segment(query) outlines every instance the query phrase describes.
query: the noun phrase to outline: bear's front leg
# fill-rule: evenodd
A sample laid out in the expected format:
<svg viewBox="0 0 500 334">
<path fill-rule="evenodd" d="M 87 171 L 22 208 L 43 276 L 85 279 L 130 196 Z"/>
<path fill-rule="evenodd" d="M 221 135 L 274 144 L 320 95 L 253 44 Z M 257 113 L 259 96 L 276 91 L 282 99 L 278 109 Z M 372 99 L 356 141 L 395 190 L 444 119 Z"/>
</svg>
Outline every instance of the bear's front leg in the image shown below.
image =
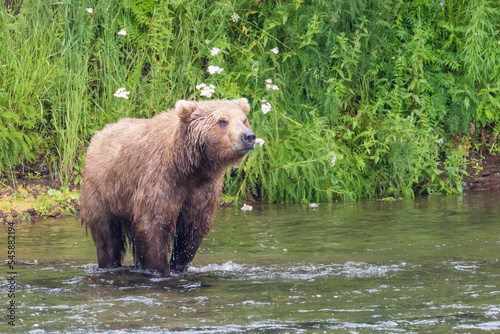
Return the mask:
<svg viewBox="0 0 500 334">
<path fill-rule="evenodd" d="M 193 227 L 198 224 L 194 223 L 189 225 L 194 228 L 190 232 L 190 228 L 186 229 L 184 228 L 180 230 L 178 229 L 174 237 L 174 243 L 170 267 L 172 273 L 183 273 L 187 271 L 188 266 L 193 259 L 203 239 L 209 231 L 198 227 Z"/>
<path fill-rule="evenodd" d="M 209 232 L 212 227 L 212 217 L 216 209 L 221 187 L 223 182 L 219 181 L 192 192 L 186 199 L 183 205 L 177 220 L 174 242 L 170 267 L 171 271 L 175 273 L 182 273 L 186 271 L 188 266 L 193 259 L 203 239 Z"/>
<path fill-rule="evenodd" d="M 170 273 L 170 268 L 168 260 L 168 257 L 170 253 L 170 242 L 173 237 L 175 225 L 175 222 L 155 218 L 145 221 L 138 221 L 136 225 L 134 238 L 135 248 L 134 257 L 136 265 L 140 268 L 153 271 L 158 274 L 164 276 L 168 276 Z"/>
</svg>

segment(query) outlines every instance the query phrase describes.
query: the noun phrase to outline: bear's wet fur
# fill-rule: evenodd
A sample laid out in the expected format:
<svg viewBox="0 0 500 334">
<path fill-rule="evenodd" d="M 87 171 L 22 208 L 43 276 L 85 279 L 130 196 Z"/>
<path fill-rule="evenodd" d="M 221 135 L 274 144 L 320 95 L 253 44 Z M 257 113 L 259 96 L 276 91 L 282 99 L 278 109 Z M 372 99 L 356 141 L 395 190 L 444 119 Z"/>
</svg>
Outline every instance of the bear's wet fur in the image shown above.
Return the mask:
<svg viewBox="0 0 500 334">
<path fill-rule="evenodd" d="M 194 101 L 178 101 L 174 109 L 162 113 L 149 120 L 139 119 L 122 119 L 96 133 L 92 139 L 87 153 L 80 192 L 80 216 L 83 224 L 90 230 L 97 250 L 99 268 L 120 268 L 127 240 L 131 246 L 136 267 L 153 271 L 158 274 L 167 276 L 172 273 L 185 272 L 204 238 L 212 227 L 212 220 L 222 188 L 224 170 L 229 166 L 239 164 L 246 153 L 254 148 L 255 138 L 246 116 L 250 109 L 248 101 L 243 98 L 238 100 Z"/>
</svg>

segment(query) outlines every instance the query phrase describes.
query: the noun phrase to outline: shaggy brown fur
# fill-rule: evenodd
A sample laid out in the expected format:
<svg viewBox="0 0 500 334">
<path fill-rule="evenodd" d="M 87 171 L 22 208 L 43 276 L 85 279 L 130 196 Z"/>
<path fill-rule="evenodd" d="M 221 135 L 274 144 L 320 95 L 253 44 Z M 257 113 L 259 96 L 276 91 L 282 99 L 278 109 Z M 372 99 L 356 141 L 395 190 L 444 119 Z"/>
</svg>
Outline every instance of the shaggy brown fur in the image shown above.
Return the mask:
<svg viewBox="0 0 500 334">
<path fill-rule="evenodd" d="M 198 102 L 178 101 L 173 110 L 159 114 L 151 120 L 123 119 L 107 126 L 93 137 L 87 153 L 81 188 L 81 220 L 91 232 L 97 251 L 99 268 L 113 268 L 121 266 L 121 258 L 125 251 L 126 238 L 131 242 L 135 264 L 139 268 L 153 270 L 162 275 L 168 275 L 172 272 L 184 272 L 193 258 L 203 239 L 212 227 L 212 218 L 222 189 L 223 173 L 226 167 L 239 163 L 245 154 L 254 148 L 255 136 L 251 129 L 246 116 L 250 110 L 247 99 L 227 101 L 223 100 Z M 173 248 L 170 263 L 169 257 L 173 240 Z"/>
</svg>

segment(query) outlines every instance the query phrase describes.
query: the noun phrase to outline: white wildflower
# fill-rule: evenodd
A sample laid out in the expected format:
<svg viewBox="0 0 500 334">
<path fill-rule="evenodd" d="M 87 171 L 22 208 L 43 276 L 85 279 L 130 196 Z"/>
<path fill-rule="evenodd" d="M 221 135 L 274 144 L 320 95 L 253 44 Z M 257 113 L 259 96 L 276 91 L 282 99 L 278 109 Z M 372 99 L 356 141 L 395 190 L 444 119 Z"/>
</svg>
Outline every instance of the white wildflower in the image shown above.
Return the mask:
<svg viewBox="0 0 500 334">
<path fill-rule="evenodd" d="M 266 82 L 266 89 L 269 90 L 275 90 L 275 91 L 279 90 L 279 87 L 276 85 L 272 84 L 272 80 L 270 79 L 268 79 L 264 82 Z"/>
<path fill-rule="evenodd" d="M 267 114 L 271 109 L 271 104 L 265 100 L 262 100 L 262 103 L 261 108 L 264 114 Z"/>
<path fill-rule="evenodd" d="M 233 22 L 238 22 L 240 18 L 240 17 L 237 13 L 233 13 L 233 16 L 232 14 L 231 18 Z"/>
<path fill-rule="evenodd" d="M 131 93 L 128 91 L 126 91 L 126 89 L 122 87 L 123 88 L 119 88 L 114 94 L 115 97 L 127 99 L 130 98 L 127 96 Z"/>
<path fill-rule="evenodd" d="M 310 208 L 314 208 L 318 207 L 318 204 L 314 203 L 310 203 L 309 206 Z"/>
<path fill-rule="evenodd" d="M 207 70 L 209 73 L 213 75 L 215 73 L 216 73 L 220 74 L 223 70 L 223 68 L 221 68 L 218 66 L 214 66 L 210 65 L 212 66 L 208 66 Z"/>
<path fill-rule="evenodd" d="M 278 54 L 279 52 L 278 48 L 276 47 L 270 50 L 275 54 Z"/>
<path fill-rule="evenodd" d="M 202 89 L 200 94 L 201 96 L 205 96 L 210 98 L 214 92 L 215 90 L 215 86 L 213 85 L 209 85 L 209 86 L 203 89 Z"/>
<path fill-rule="evenodd" d="M 264 139 L 260 138 L 256 138 L 255 142 L 261 146 L 261 147 L 263 146 L 265 142 Z"/>
<path fill-rule="evenodd" d="M 208 89 L 205 89 L 200 92 L 200 96 L 205 96 L 209 98 L 211 97 L 213 93 L 212 91 Z"/>
<path fill-rule="evenodd" d="M 210 98 L 214 92 L 215 90 L 215 86 L 211 84 L 207 86 L 206 84 L 202 83 L 196 86 L 197 91 L 198 90 L 201 90 L 200 95 L 200 96 L 204 96 Z"/>
<path fill-rule="evenodd" d="M 124 29 L 120 30 L 117 34 L 119 35 L 126 36 L 127 34 L 127 33 L 126 29 Z"/>
<path fill-rule="evenodd" d="M 215 47 L 211 49 L 211 54 L 212 56 L 216 56 L 221 50 L 218 48 Z"/>
<path fill-rule="evenodd" d="M 245 203 L 241 209 L 243 211 L 252 211 L 253 209 L 253 207 L 249 205 L 246 204 Z"/>
<path fill-rule="evenodd" d="M 335 166 L 336 161 L 337 157 L 335 153 L 334 156 L 332 160 L 331 165 L 332 167 Z"/>
<path fill-rule="evenodd" d="M 207 84 L 202 83 L 198 85 L 196 85 L 196 89 L 199 90 L 207 86 L 205 85 Z"/>
<path fill-rule="evenodd" d="M 93 8 L 86 8 L 86 11 L 89 13 L 93 13 Z"/>
</svg>

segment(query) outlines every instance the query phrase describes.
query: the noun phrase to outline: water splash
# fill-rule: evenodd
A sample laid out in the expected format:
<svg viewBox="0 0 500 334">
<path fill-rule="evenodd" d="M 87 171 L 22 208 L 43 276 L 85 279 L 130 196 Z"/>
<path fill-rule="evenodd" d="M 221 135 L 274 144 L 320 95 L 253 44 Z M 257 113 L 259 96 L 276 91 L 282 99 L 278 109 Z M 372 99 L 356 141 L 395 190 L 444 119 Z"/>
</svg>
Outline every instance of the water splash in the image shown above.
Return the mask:
<svg viewBox="0 0 500 334">
<path fill-rule="evenodd" d="M 386 265 L 371 264 L 362 262 L 356 262 L 350 261 L 343 264 L 323 264 L 305 263 L 285 265 L 256 266 L 244 264 L 237 264 L 229 261 L 222 264 L 211 264 L 199 267 L 192 267 L 191 270 L 198 273 L 216 272 L 223 277 L 230 275 L 238 279 L 269 279 L 278 278 L 295 280 L 308 280 L 320 278 L 327 278 L 335 276 L 343 276 L 349 278 L 389 277 L 399 272 L 415 266 L 409 266 L 405 261 L 398 264 Z"/>
</svg>

